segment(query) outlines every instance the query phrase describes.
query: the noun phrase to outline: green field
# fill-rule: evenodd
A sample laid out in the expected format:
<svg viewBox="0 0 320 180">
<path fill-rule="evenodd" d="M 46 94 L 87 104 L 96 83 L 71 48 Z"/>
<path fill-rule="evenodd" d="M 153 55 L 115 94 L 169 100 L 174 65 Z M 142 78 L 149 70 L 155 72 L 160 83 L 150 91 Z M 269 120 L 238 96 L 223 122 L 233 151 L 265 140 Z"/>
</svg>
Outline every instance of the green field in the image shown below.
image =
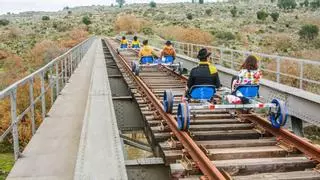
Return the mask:
<svg viewBox="0 0 320 180">
<path fill-rule="evenodd" d="M 13 166 L 14 162 L 14 158 L 12 153 L 2 153 L 4 154 L 0 154 L 0 180 L 4 180 L 9 173 L 11 169 Z"/>
</svg>

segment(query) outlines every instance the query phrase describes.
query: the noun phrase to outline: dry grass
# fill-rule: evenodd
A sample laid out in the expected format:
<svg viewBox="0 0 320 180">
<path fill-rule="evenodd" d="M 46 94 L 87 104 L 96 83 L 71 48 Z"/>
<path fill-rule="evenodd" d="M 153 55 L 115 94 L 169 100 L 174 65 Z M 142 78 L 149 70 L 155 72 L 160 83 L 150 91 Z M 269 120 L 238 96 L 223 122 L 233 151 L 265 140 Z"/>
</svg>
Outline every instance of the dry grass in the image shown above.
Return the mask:
<svg viewBox="0 0 320 180">
<path fill-rule="evenodd" d="M 118 32 L 124 31 L 128 33 L 128 34 L 132 34 L 140 32 L 144 26 L 145 27 L 148 26 L 150 23 L 147 21 L 146 20 L 137 18 L 135 15 L 131 15 L 132 14 L 128 15 L 119 15 L 116 20 L 115 23 L 115 30 Z"/>
<path fill-rule="evenodd" d="M 185 28 L 177 26 L 171 26 L 167 27 L 159 28 L 157 31 L 160 36 L 166 39 L 170 39 L 179 41 L 197 44 L 211 45 L 211 43 L 213 40 L 213 36 L 209 33 L 200 29 L 196 28 Z"/>
<path fill-rule="evenodd" d="M 85 29 L 81 28 L 79 29 L 75 29 L 69 32 L 67 36 L 69 36 L 68 37 L 64 39 L 59 42 L 59 45 L 64 48 L 70 48 L 74 46 L 79 43 L 88 38 L 89 34 Z"/>
<path fill-rule="evenodd" d="M 25 60 L 18 56 L 6 51 L 0 51 L 0 62 L 2 71 L 0 71 L 0 80 L 1 78 L 0 88 L 3 88 L 26 76 L 26 75 L 35 70 L 61 54 L 65 48 L 68 48 L 74 46 L 88 37 L 88 32 L 83 29 L 77 29 L 67 33 L 63 38 L 57 41 L 45 40 L 36 43 L 33 48 L 27 51 Z M 19 136 L 21 148 L 25 147 L 31 138 L 32 134 L 31 127 L 31 114 L 29 111 L 21 120 L 19 124 Z M 0 135 L 10 126 L 11 122 L 10 99 L 6 98 L 0 101 Z M 21 114 L 30 104 L 29 91 L 29 86 L 27 84 L 17 88 L 17 114 Z M 36 128 L 40 125 L 43 120 L 41 114 L 41 103 L 39 102 L 35 104 L 35 114 Z M 36 77 L 34 83 L 34 99 L 40 95 L 40 81 L 39 77 Z M 47 113 L 51 106 L 51 97 L 50 93 L 46 93 L 46 107 Z M 12 139 L 8 135 L 7 142 L 12 143 Z M 44 86 L 48 87 L 48 82 L 46 82 Z"/>
</svg>

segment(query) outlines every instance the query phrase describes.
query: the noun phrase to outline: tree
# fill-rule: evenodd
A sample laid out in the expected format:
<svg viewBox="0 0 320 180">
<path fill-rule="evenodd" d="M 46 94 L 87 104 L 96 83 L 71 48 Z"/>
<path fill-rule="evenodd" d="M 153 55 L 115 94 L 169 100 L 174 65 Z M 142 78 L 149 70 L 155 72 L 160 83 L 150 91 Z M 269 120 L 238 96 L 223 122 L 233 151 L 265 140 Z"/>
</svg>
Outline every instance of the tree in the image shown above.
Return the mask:
<svg viewBox="0 0 320 180">
<path fill-rule="evenodd" d="M 0 26 L 5 26 L 9 24 L 10 23 L 9 20 L 5 19 L 0 19 Z"/>
<path fill-rule="evenodd" d="M 230 11 L 232 15 L 232 17 L 236 17 L 237 13 L 237 8 L 234 6 Z"/>
<path fill-rule="evenodd" d="M 279 13 L 278 12 L 274 12 L 270 14 L 270 15 L 274 22 L 276 22 L 277 21 L 279 17 Z"/>
<path fill-rule="evenodd" d="M 199 0 L 199 4 L 204 4 L 204 0 Z"/>
<path fill-rule="evenodd" d="M 71 15 L 72 13 L 73 12 L 69 10 L 68 13 L 68 15 Z"/>
<path fill-rule="evenodd" d="M 192 14 L 191 13 L 187 13 L 189 14 L 186 14 L 187 19 L 192 20 L 193 18 Z"/>
<path fill-rule="evenodd" d="M 87 25 L 91 24 L 92 23 L 89 17 L 90 16 L 85 16 L 82 18 L 82 22 Z"/>
<path fill-rule="evenodd" d="M 299 32 L 299 35 L 301 39 L 313 40 L 314 39 L 318 36 L 319 32 L 319 29 L 317 25 L 309 24 L 307 24 L 303 26 L 302 27 Z"/>
<path fill-rule="evenodd" d="M 262 10 L 257 12 L 257 17 L 258 19 L 263 21 L 267 19 L 265 18 L 267 18 L 269 14 Z"/>
<path fill-rule="evenodd" d="M 125 0 L 116 0 L 116 1 L 119 5 L 120 9 L 125 3 Z"/>
<path fill-rule="evenodd" d="M 274 3 L 275 1 L 276 0 L 271 0 L 271 3 Z"/>
<path fill-rule="evenodd" d="M 155 8 L 156 7 L 156 3 L 153 1 L 151 1 L 149 5 L 151 6 L 149 7 Z"/>
<path fill-rule="evenodd" d="M 284 9 L 286 10 L 291 9 L 295 9 L 297 5 L 296 1 L 294 0 L 278 0 L 278 4 L 277 5 L 280 9 Z"/>
<path fill-rule="evenodd" d="M 42 16 L 42 20 L 45 21 L 51 20 L 50 19 L 50 17 L 48 16 Z"/>
<path fill-rule="evenodd" d="M 304 1 L 304 6 L 307 7 L 309 6 L 309 1 L 307 0 Z"/>
</svg>

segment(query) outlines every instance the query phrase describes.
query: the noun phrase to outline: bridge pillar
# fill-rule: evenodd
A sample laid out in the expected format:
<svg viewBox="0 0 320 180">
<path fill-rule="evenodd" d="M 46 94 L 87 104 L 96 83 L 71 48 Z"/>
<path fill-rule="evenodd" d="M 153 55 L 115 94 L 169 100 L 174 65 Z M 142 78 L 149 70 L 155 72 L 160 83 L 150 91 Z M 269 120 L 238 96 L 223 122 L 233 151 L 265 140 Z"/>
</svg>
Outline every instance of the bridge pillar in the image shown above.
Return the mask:
<svg viewBox="0 0 320 180">
<path fill-rule="evenodd" d="M 287 124 L 286 128 L 288 128 L 288 129 L 293 131 L 293 133 L 301 137 L 304 137 L 303 128 L 303 121 L 301 119 L 294 116 L 288 116 Z"/>
</svg>

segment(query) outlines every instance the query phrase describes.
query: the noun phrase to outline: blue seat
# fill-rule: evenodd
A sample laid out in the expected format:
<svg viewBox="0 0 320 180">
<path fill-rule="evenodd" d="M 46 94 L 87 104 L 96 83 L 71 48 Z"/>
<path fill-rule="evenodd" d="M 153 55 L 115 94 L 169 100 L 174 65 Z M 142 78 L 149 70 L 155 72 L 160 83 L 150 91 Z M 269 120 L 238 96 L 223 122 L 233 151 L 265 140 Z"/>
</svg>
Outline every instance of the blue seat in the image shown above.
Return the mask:
<svg viewBox="0 0 320 180">
<path fill-rule="evenodd" d="M 127 44 L 122 44 L 121 43 L 120 48 L 127 48 Z"/>
<path fill-rule="evenodd" d="M 242 97 L 250 98 L 254 98 L 259 96 L 259 85 L 240 85 L 236 87 L 235 92 L 236 95 L 241 93 L 242 95 Z"/>
<path fill-rule="evenodd" d="M 135 44 L 131 46 L 133 47 L 131 48 L 139 48 L 141 47 L 137 44 Z"/>
<path fill-rule="evenodd" d="M 174 60 L 174 57 L 172 56 L 164 56 L 165 60 L 164 64 L 165 63 L 169 63 L 172 64 Z"/>
<path fill-rule="evenodd" d="M 215 95 L 216 91 L 216 90 L 215 86 L 211 85 L 195 85 L 191 87 L 189 91 L 189 96 L 191 99 L 198 100 L 211 100 L 211 98 Z"/>
<path fill-rule="evenodd" d="M 140 61 L 141 63 L 142 64 L 146 64 L 155 62 L 154 61 L 154 60 L 152 56 L 143 56 Z"/>
</svg>

